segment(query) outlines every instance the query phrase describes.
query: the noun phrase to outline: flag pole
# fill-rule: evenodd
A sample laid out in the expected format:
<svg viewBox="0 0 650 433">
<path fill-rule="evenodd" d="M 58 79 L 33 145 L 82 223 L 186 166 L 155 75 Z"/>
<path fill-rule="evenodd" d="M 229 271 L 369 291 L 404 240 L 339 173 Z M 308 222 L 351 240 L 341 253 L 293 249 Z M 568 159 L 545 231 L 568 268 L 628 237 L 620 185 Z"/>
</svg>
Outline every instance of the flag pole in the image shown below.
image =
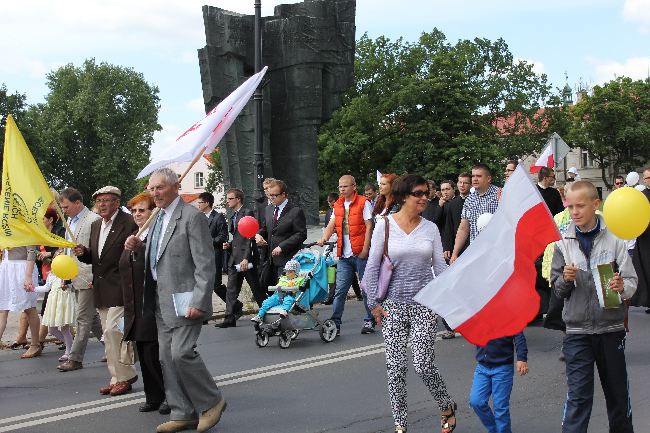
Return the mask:
<svg viewBox="0 0 650 433">
<path fill-rule="evenodd" d="M 205 150 L 207 149 L 207 145 L 201 148 L 201 149 L 190 163 L 184 172 L 179 178 L 178 183 L 180 184 L 192 168 L 204 154 Z M 147 229 L 158 214 L 161 208 L 156 207 L 152 212 L 150 216 L 140 229 L 139 229 L 135 237 L 139 237 L 143 231 Z"/>
</svg>

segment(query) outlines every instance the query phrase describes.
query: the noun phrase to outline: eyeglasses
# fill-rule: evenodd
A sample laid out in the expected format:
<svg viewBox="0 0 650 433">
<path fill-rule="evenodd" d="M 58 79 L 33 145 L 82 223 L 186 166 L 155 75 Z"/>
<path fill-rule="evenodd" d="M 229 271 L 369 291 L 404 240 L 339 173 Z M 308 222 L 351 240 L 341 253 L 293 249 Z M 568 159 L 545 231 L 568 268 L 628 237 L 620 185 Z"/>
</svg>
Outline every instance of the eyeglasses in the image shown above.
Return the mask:
<svg viewBox="0 0 650 433">
<path fill-rule="evenodd" d="M 624 182 L 615 182 L 615 185 L 620 186 L 624 185 Z"/>
<path fill-rule="evenodd" d="M 429 192 L 430 191 L 420 190 L 415 190 L 417 191 L 413 191 L 409 192 L 409 195 L 414 196 L 412 197 L 420 198 L 428 196 Z"/>
<path fill-rule="evenodd" d="M 112 199 L 97 199 L 96 198 L 95 203 L 101 204 L 104 203 L 108 203 L 116 201 L 118 199 L 114 199 L 110 198 Z"/>
<path fill-rule="evenodd" d="M 507 168 L 506 167 L 505 172 L 513 172 L 516 170 Z"/>
</svg>

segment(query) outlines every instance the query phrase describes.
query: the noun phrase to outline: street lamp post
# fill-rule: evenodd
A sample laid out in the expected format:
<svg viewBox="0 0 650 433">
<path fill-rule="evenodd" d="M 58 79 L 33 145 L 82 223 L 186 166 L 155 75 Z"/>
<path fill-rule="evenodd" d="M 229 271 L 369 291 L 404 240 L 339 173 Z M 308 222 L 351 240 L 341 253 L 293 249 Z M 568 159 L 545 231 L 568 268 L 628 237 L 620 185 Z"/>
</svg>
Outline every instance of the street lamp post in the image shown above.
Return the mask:
<svg viewBox="0 0 650 433">
<path fill-rule="evenodd" d="M 264 176 L 264 158 L 262 104 L 263 100 L 262 85 L 260 84 L 254 93 L 255 113 L 255 131 L 256 147 L 255 154 L 256 176 L 256 184 L 255 199 L 263 210 L 262 204 L 265 200 L 262 183 Z M 262 67 L 262 41 L 261 18 L 261 0 L 255 0 L 254 5 L 255 10 L 254 27 L 254 65 L 255 73 L 260 72 Z"/>
</svg>

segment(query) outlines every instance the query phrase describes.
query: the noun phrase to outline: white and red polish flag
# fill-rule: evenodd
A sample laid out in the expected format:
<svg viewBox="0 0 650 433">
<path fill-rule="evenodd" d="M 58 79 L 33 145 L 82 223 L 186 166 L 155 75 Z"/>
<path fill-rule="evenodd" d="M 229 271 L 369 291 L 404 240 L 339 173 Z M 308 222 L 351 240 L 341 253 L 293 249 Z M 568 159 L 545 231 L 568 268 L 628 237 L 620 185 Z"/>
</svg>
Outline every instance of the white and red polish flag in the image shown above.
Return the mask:
<svg viewBox="0 0 650 433">
<path fill-rule="evenodd" d="M 517 334 L 537 315 L 540 301 L 535 289 L 536 272 L 534 262 L 549 243 L 562 238 L 544 201 L 520 164 L 503 188 L 498 208 L 489 223 L 458 259 L 446 270 L 424 287 L 413 299 L 419 303 L 428 307 L 444 318 L 451 328 L 461 333 L 469 342 L 483 346 L 491 339 Z"/>
<path fill-rule="evenodd" d="M 530 173 L 534 174 L 535 173 L 539 172 L 542 167 L 547 167 L 553 169 L 555 165 L 555 159 L 553 150 L 553 146 L 551 141 L 549 141 L 542 151 L 541 155 L 537 160 L 530 168 Z"/>
<path fill-rule="evenodd" d="M 200 152 L 207 156 L 211 154 L 249 100 L 265 74 L 268 67 L 264 67 L 261 71 L 248 79 L 217 105 L 202 119 L 193 125 L 177 138 L 175 143 L 167 148 L 161 155 L 147 165 L 138 175 L 138 179 L 146 176 L 156 170 L 175 162 L 189 162 L 194 160 Z"/>
</svg>

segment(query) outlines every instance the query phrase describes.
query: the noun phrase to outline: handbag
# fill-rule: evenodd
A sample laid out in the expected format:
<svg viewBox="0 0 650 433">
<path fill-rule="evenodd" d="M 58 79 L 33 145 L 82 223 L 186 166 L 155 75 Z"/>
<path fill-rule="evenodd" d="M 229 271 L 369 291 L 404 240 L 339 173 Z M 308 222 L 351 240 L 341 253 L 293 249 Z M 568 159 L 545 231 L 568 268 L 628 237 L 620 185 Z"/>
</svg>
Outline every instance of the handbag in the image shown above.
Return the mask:
<svg viewBox="0 0 650 433">
<path fill-rule="evenodd" d="M 388 218 L 385 218 L 385 233 L 382 259 L 379 268 L 377 281 L 377 285 L 375 293 L 375 301 L 382 303 L 386 298 L 388 293 L 388 289 L 394 268 L 394 266 L 388 255 L 388 247 L 389 231 L 390 227 Z M 365 292 L 367 293 L 367 286 L 365 283 L 365 275 L 361 284 Z"/>
</svg>

